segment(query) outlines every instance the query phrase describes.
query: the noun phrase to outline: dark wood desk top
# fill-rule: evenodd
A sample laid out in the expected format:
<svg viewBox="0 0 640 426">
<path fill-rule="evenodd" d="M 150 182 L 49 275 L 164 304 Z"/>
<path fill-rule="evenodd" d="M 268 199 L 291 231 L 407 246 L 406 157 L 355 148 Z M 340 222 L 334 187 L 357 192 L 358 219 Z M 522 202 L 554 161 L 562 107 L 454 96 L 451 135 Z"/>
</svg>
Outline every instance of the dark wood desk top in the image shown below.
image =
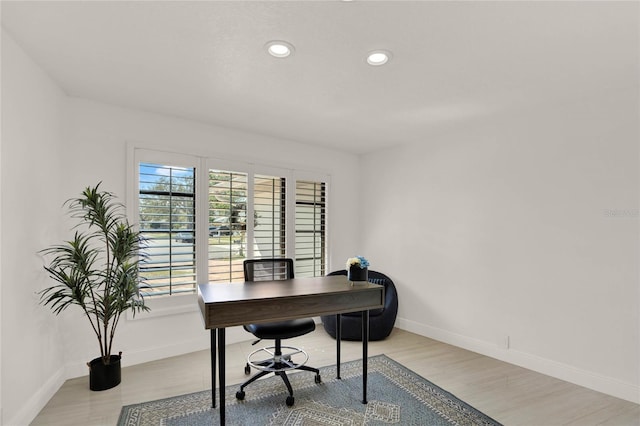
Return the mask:
<svg viewBox="0 0 640 426">
<path fill-rule="evenodd" d="M 358 311 L 380 308 L 384 305 L 384 286 L 368 283 L 359 283 L 352 285 L 345 276 L 333 276 L 274 281 L 199 284 L 198 289 L 198 299 L 206 329 L 227 327 L 252 323 L 278 321 L 298 318 Z"/>
</svg>

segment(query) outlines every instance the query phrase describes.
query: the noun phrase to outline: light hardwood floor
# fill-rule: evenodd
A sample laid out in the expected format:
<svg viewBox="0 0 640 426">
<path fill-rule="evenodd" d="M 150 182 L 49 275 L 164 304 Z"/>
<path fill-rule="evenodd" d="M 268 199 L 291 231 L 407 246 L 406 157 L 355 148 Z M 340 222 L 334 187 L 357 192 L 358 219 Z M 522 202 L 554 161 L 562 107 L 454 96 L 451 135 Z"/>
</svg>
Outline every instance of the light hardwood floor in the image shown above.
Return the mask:
<svg viewBox="0 0 640 426">
<path fill-rule="evenodd" d="M 539 426 L 562 425 L 640 425 L 640 406 L 468 351 L 435 341 L 406 331 L 395 329 L 389 338 L 383 341 L 370 343 L 369 355 L 384 354 L 395 360 L 505 425 L 526 425 Z M 105 391 L 92 393 L 88 388 L 88 376 L 67 381 L 35 419 L 32 425 L 116 425 L 121 406 L 203 390 L 210 389 L 210 362 L 208 350 L 123 368 L 121 386 Z M 314 333 L 286 342 L 305 348 L 310 355 L 309 365 L 322 366 L 335 364 L 335 341 L 326 334 L 320 325 Z M 254 349 L 248 341 L 227 346 L 227 384 L 241 383 L 245 379 L 243 371 L 246 355 Z M 361 344 L 357 342 L 342 342 L 342 361 L 361 358 Z"/>
</svg>

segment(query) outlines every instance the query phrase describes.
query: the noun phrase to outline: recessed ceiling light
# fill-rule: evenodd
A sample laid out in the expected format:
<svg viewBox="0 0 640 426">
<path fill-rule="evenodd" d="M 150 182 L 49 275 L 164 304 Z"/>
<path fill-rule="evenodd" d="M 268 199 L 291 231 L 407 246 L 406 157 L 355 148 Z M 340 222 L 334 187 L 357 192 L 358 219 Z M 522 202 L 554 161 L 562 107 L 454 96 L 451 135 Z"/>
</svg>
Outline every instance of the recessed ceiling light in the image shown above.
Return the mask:
<svg viewBox="0 0 640 426">
<path fill-rule="evenodd" d="M 268 53 L 273 56 L 277 58 L 285 58 L 289 56 L 293 53 L 294 49 L 290 43 L 283 41 L 271 41 L 266 44 Z"/>
<path fill-rule="evenodd" d="M 383 65 L 388 62 L 391 58 L 391 53 L 387 51 L 381 50 L 377 50 L 369 53 L 367 57 L 367 63 L 373 66 L 378 66 Z"/>
</svg>

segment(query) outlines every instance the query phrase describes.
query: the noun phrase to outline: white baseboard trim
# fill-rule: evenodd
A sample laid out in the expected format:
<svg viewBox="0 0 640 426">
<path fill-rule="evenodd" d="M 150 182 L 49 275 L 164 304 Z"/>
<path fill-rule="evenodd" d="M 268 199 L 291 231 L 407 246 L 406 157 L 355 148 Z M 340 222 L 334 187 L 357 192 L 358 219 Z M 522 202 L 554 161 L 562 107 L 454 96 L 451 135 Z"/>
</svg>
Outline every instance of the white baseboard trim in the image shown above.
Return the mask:
<svg viewBox="0 0 640 426">
<path fill-rule="evenodd" d="M 135 351 L 123 351 L 122 358 L 122 368 L 127 367 L 143 363 L 185 354 L 210 349 L 210 335 L 208 331 L 204 331 L 201 338 L 178 342 L 174 342 L 166 345 Z M 89 372 L 86 364 L 88 360 L 74 360 L 66 363 L 66 379 L 87 376 Z M 227 345 L 243 341 L 250 340 L 252 336 L 240 327 L 231 327 L 226 329 L 226 343 Z"/>
<path fill-rule="evenodd" d="M 496 344 L 455 333 L 435 327 L 400 318 L 396 318 L 396 327 L 408 331 L 484 355 L 581 386 L 635 403 L 640 405 L 640 386 L 638 386 L 559 362 L 516 350 L 501 347 Z"/>
<path fill-rule="evenodd" d="M 86 364 L 88 360 L 69 361 L 65 367 L 55 372 L 27 402 L 13 418 L 7 420 L 3 419 L 1 424 L 12 425 L 29 425 L 41 410 L 68 379 L 79 377 L 88 376 L 89 372 Z M 204 332 L 202 339 L 196 339 L 138 351 L 123 353 L 123 368 L 134 365 L 203 350 L 210 350 L 210 332 Z M 240 327 L 231 327 L 226 330 L 226 343 L 231 344 L 249 340 L 252 336 Z"/>
<path fill-rule="evenodd" d="M 55 372 L 21 408 L 13 418 L 9 419 L 0 419 L 0 423 L 7 425 L 29 425 L 35 418 L 38 414 L 65 382 L 66 378 L 64 375 L 65 369 L 62 367 Z"/>
</svg>

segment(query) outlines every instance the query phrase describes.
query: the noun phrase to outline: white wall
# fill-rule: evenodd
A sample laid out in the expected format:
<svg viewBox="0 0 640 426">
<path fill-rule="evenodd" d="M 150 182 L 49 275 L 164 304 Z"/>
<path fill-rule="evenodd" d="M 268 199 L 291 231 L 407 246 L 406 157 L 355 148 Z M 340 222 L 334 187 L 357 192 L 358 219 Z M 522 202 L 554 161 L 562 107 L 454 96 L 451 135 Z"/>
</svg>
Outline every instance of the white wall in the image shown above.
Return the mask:
<svg viewBox="0 0 640 426">
<path fill-rule="evenodd" d="M 394 278 L 400 295 L 398 326 L 640 403 L 639 278 L 638 87 L 625 93 L 613 93 L 594 99 L 561 106 L 546 105 L 536 110 L 518 112 L 486 121 L 482 126 L 468 127 L 445 135 L 426 137 L 422 143 L 391 149 L 366 156 L 363 162 L 363 181 L 367 183 L 363 229 L 365 246 L 374 266 Z"/>
<path fill-rule="evenodd" d="M 88 374 L 86 362 L 99 355 L 97 344 L 88 324 L 79 312 L 68 310 L 56 318 L 48 308 L 39 305 L 36 292 L 52 283 L 42 269 L 43 263 L 37 252 L 71 235 L 62 202 L 77 195 L 86 187 L 102 180 L 104 189 L 114 192 L 123 202 L 126 198 L 127 186 L 136 184 L 127 180 L 127 145 L 133 143 L 155 148 L 230 159 L 247 160 L 304 170 L 309 169 L 331 175 L 331 191 L 328 206 L 329 223 L 330 269 L 340 268 L 346 258 L 353 255 L 357 248 L 358 205 L 351 195 L 352 184 L 358 181 L 357 158 L 352 155 L 184 120 L 66 97 L 4 32 L 2 42 L 2 260 L 2 394 L 3 424 L 28 424 L 66 378 Z M 155 316 L 121 322 L 114 343 L 115 350 L 122 351 L 124 366 L 208 347 L 209 340 L 198 310 L 166 316 Z"/>
<path fill-rule="evenodd" d="M 346 183 L 358 180 L 358 170 L 352 166 L 358 161 L 355 156 L 237 131 L 214 127 L 204 124 L 116 107 L 79 99 L 70 99 L 68 113 L 68 136 L 65 147 L 66 159 L 73 167 L 64 167 L 62 189 L 65 197 L 76 195 L 84 186 L 103 181 L 104 188 L 117 194 L 124 200 L 128 185 L 125 171 L 128 144 L 234 160 L 244 160 L 298 169 L 322 171 L 331 175 L 331 190 L 329 202 L 331 263 L 339 268 L 343 260 L 355 251 L 357 243 L 357 203 L 351 198 Z M 114 346 L 123 352 L 124 365 L 201 349 L 208 347 L 208 335 L 203 328 L 200 313 L 195 309 L 192 313 L 129 321 L 120 328 Z M 93 342 L 88 327 L 73 327 L 78 322 L 76 317 L 68 314 L 64 319 L 72 333 L 65 339 L 66 359 L 70 361 L 71 375 L 79 375 L 86 360 L 96 356 Z M 87 339 L 77 339 L 77 332 L 85 335 Z"/>
<path fill-rule="evenodd" d="M 1 169 L 2 224 L 0 286 L 2 290 L 1 321 L 1 349 L 2 424 L 24 424 L 30 420 L 30 414 L 39 410 L 64 380 L 64 352 L 60 339 L 57 320 L 48 309 L 39 306 L 37 292 L 49 282 L 37 253 L 48 243 L 61 237 L 60 207 L 63 201 L 60 193 L 62 156 L 64 94 L 23 52 L 3 30 L 2 35 L 2 144 Z"/>
</svg>

